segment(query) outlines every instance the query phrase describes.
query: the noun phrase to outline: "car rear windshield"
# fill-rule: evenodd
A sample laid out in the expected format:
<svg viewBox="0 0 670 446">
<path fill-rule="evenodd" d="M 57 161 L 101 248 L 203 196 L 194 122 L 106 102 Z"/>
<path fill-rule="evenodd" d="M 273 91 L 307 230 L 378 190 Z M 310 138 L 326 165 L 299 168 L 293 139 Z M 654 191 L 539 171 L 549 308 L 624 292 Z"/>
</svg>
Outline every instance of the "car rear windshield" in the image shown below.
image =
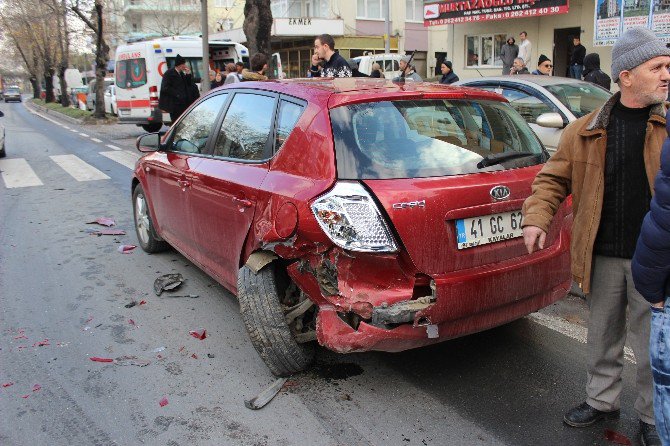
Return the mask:
<svg viewBox="0 0 670 446">
<path fill-rule="evenodd" d="M 15 88 L 11 88 L 7 90 L 7 93 L 12 94 L 16 94 L 20 93 L 20 90 Z"/>
<path fill-rule="evenodd" d="M 595 110 L 600 108 L 611 97 L 611 93 L 595 85 L 585 82 L 573 82 L 575 83 L 548 85 L 544 87 L 570 110 L 578 118 L 590 113 Z"/>
<path fill-rule="evenodd" d="M 373 102 L 337 107 L 330 111 L 336 154 L 338 174 L 339 179 L 382 179 L 427 177 L 457 175 L 535 165 L 546 161 L 547 154 L 539 141 L 520 115 L 507 104 L 495 101 L 469 100 L 404 100 Z M 506 159 L 499 163 L 488 163 L 488 158 Z"/>
<path fill-rule="evenodd" d="M 117 62 L 115 71 L 116 75 L 116 85 L 120 88 L 127 89 L 141 87 L 147 83 L 147 78 L 146 63 L 144 58 L 137 58 L 133 59 L 129 59 L 121 60 Z"/>
</svg>

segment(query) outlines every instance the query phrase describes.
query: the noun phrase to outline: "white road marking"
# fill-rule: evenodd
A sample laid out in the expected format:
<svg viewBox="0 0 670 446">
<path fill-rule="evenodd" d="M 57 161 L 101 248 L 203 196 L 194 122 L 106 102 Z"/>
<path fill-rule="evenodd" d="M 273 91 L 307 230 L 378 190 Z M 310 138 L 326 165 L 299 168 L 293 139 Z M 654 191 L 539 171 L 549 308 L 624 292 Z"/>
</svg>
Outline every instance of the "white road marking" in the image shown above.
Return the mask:
<svg viewBox="0 0 670 446">
<path fill-rule="evenodd" d="M 577 324 L 571 323 L 561 318 L 536 312 L 528 315 L 529 319 L 543 326 L 558 332 L 582 343 L 586 344 L 587 340 L 587 329 Z M 636 364 L 634 353 L 629 347 L 624 347 L 624 358 L 632 364 Z"/>
<path fill-rule="evenodd" d="M 79 135 L 85 137 L 89 137 L 89 135 L 85 133 L 81 133 L 80 131 Z"/>
<path fill-rule="evenodd" d="M 114 145 L 110 144 L 106 144 L 106 146 L 114 150 L 122 150 L 122 149 Z"/>
<path fill-rule="evenodd" d="M 101 143 L 102 141 L 99 139 L 91 137 L 91 140 L 97 143 Z"/>
<path fill-rule="evenodd" d="M 0 160 L 0 171 L 6 187 L 9 188 L 14 188 L 36 186 L 44 185 L 25 159 L 21 158 L 16 158 L 14 159 L 4 159 Z"/>
<path fill-rule="evenodd" d="M 132 170 L 134 170 L 136 162 L 139 157 L 135 154 L 128 151 L 123 150 L 121 151 L 116 151 L 100 152 L 100 154 Z"/>
<path fill-rule="evenodd" d="M 74 129 L 70 129 L 71 132 L 78 133 L 78 130 Z"/>
<path fill-rule="evenodd" d="M 49 157 L 55 162 L 64 170 L 73 177 L 76 181 L 89 181 L 107 179 L 111 179 L 107 175 L 74 155 L 57 155 Z"/>
<path fill-rule="evenodd" d="M 61 125 L 64 129 L 71 130 L 71 128 L 67 126 L 61 124 Z"/>
</svg>

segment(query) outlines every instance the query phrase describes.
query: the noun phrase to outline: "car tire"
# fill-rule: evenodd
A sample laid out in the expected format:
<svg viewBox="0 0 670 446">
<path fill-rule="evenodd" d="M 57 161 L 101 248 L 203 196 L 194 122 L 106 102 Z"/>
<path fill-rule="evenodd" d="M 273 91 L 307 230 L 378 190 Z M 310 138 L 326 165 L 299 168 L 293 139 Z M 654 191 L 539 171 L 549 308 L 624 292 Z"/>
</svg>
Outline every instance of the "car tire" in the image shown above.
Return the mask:
<svg viewBox="0 0 670 446">
<path fill-rule="evenodd" d="M 164 251 L 169 248 L 168 243 L 158 238 L 151 217 L 145 194 L 141 185 L 139 183 L 134 190 L 132 195 L 133 199 L 133 213 L 137 237 L 141 248 L 146 252 L 153 253 Z"/>
<path fill-rule="evenodd" d="M 241 314 L 252 344 L 272 373 L 276 376 L 288 376 L 306 369 L 312 363 L 315 352 L 313 343 L 298 343 L 286 322 L 285 315 L 280 302 L 282 291 L 277 272 L 279 268 L 275 262 L 261 269 L 256 275 L 250 268 L 244 266 L 239 270 L 238 281 L 238 296 Z"/>
<path fill-rule="evenodd" d="M 144 124 L 140 126 L 147 132 L 152 133 L 158 132 L 162 127 L 162 124 L 157 123 L 154 123 L 150 124 Z"/>
</svg>

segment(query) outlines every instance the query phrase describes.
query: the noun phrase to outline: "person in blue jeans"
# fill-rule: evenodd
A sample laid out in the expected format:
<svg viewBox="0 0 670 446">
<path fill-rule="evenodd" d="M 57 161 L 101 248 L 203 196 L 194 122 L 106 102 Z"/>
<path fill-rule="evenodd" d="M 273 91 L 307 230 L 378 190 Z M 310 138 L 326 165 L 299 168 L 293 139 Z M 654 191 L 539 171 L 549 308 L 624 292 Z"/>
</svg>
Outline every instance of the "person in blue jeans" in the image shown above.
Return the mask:
<svg viewBox="0 0 670 446">
<path fill-rule="evenodd" d="M 664 142 L 661 154 L 661 168 L 655 180 L 654 188 L 655 192 L 650 205 L 650 210 L 644 218 L 631 266 L 635 287 L 646 300 L 650 302 L 652 314 L 651 318 L 650 351 L 651 365 L 654 384 L 654 411 L 657 431 L 663 445 L 670 445 L 670 136 Z M 670 135 L 670 121 L 666 121 L 666 129 Z M 666 119 L 670 119 L 670 110 L 666 115 Z"/>
</svg>

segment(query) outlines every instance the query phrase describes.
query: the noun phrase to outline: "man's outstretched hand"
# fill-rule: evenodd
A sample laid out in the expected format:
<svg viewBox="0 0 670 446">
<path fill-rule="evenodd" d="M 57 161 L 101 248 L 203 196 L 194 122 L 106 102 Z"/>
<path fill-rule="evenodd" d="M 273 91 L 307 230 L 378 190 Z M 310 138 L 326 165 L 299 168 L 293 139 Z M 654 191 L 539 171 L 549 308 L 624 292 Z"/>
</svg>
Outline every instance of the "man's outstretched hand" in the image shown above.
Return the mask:
<svg viewBox="0 0 670 446">
<path fill-rule="evenodd" d="M 537 249 L 543 249 L 545 244 L 546 236 L 546 232 L 540 228 L 535 226 L 527 226 L 523 228 L 523 232 L 524 242 L 529 254 L 533 253 Z"/>
</svg>

